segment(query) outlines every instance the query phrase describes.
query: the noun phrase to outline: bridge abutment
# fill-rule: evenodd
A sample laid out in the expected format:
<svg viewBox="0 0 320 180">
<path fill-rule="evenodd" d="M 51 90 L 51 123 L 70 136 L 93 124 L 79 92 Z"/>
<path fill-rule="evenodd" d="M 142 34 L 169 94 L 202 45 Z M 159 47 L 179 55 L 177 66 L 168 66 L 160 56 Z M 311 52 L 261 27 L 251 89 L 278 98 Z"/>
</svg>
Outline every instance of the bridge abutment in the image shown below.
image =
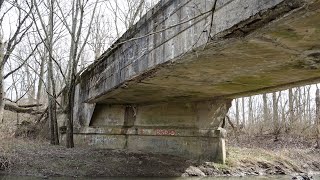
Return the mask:
<svg viewBox="0 0 320 180">
<path fill-rule="evenodd" d="M 81 126 L 81 128 L 75 131 L 75 141 L 76 145 L 91 145 L 104 148 L 117 149 L 126 149 L 134 151 L 142 151 L 148 153 L 159 153 L 180 156 L 201 161 L 212 161 L 224 163 L 226 158 L 225 147 L 225 137 L 226 131 L 220 126 L 227 112 L 231 105 L 231 100 L 225 99 L 215 99 L 217 100 L 198 102 L 168 102 L 152 104 L 128 105 L 115 105 L 97 104 L 90 121 L 87 126 Z"/>
<path fill-rule="evenodd" d="M 234 98 L 287 88 L 319 81 L 320 73 L 319 53 L 320 49 L 320 20 L 319 1 L 303 0 L 251 0 L 245 1 L 237 0 L 219 1 L 212 15 L 213 0 L 191 1 L 161 0 L 159 4 L 145 15 L 96 61 L 80 74 L 79 81 L 76 87 L 74 106 L 75 141 L 79 144 L 89 144 L 114 149 L 125 149 L 184 156 L 195 159 L 225 162 L 224 138 L 225 130 L 219 127 L 229 108 L 231 100 L 225 99 L 215 99 L 211 101 L 199 101 L 219 97 Z"/>
</svg>

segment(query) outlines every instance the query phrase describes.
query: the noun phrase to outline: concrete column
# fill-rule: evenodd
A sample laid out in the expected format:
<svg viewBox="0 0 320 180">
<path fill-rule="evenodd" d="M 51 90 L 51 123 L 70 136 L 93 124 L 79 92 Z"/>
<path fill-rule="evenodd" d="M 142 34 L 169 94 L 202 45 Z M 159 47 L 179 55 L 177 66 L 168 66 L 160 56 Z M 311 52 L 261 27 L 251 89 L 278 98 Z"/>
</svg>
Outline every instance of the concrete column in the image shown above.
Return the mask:
<svg viewBox="0 0 320 180">
<path fill-rule="evenodd" d="M 208 161 L 213 161 L 223 163 L 225 163 L 226 157 L 225 139 L 226 135 L 226 130 L 220 127 L 223 122 L 228 111 L 231 106 L 231 100 L 227 99 L 216 99 L 216 100 L 204 102 L 197 103 L 197 126 L 201 132 L 201 136 L 205 137 L 205 141 L 209 143 L 203 146 L 203 151 L 201 156 L 201 160 Z M 214 141 L 214 143 L 211 142 Z"/>
<path fill-rule="evenodd" d="M 216 157 L 216 161 L 221 163 L 225 164 L 226 160 L 226 149 L 225 144 L 226 130 L 222 128 L 218 128 L 219 133 L 220 131 L 219 142 L 218 149 L 218 153 Z"/>
</svg>

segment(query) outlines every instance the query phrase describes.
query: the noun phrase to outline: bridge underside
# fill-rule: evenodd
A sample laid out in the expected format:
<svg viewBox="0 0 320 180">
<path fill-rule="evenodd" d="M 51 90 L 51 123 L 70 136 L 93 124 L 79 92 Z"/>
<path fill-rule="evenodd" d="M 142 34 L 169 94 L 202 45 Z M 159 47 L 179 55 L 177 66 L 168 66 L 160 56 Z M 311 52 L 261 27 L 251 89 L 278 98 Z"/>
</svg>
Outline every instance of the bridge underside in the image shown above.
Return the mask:
<svg viewBox="0 0 320 180">
<path fill-rule="evenodd" d="M 146 103 L 166 101 L 192 101 L 207 100 L 216 97 L 222 97 L 233 98 L 258 93 L 264 91 L 270 91 L 288 87 L 317 82 L 320 78 L 320 20 L 319 3 L 315 3 L 310 6 L 308 10 L 304 8 L 296 11 L 288 15 L 257 30 L 252 29 L 247 32 L 243 32 L 246 30 L 235 30 L 227 35 L 216 41 L 211 41 L 206 45 L 183 55 L 181 57 L 161 65 L 148 72 L 122 84 L 117 88 L 110 91 L 94 99 L 89 100 L 88 102 L 112 104 L 127 104 Z M 250 33 L 244 37 L 241 37 L 244 33 Z"/>
<path fill-rule="evenodd" d="M 208 43 L 183 54 L 179 57 L 145 70 L 143 74 L 139 74 L 109 89 L 111 84 L 100 82 L 100 78 L 90 82 L 98 84 L 88 87 L 88 83 L 85 79 L 78 85 L 74 109 L 76 120 L 75 138 L 77 143 L 81 144 L 97 145 L 108 148 L 137 150 L 185 156 L 193 159 L 225 161 L 224 136 L 224 130 L 219 128 L 230 106 L 232 98 L 294 86 L 317 82 L 320 78 L 320 1 L 308 1 L 305 6 L 286 13 L 284 17 L 279 18 L 272 8 L 264 13 L 255 15 L 244 21 L 216 35 Z M 245 2 L 234 0 L 224 6 L 230 6 L 234 2 L 240 4 Z M 161 59 L 163 55 L 157 55 L 153 60 Z M 97 73 L 104 72 L 103 68 L 97 68 Z M 261 3 L 274 3 L 277 1 L 261 1 Z M 143 63 L 149 64 L 152 58 Z M 263 27 L 260 22 L 264 22 Z"/>
</svg>

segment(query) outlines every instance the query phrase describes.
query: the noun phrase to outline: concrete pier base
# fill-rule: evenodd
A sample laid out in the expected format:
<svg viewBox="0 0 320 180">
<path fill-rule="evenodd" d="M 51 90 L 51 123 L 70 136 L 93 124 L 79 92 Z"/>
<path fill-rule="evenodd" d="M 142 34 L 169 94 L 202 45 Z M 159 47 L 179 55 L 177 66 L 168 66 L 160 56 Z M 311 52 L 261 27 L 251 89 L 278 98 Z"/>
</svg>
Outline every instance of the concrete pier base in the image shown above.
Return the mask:
<svg viewBox="0 0 320 180">
<path fill-rule="evenodd" d="M 175 155 L 201 161 L 211 161 L 224 163 L 226 158 L 225 147 L 225 130 L 219 127 L 223 120 L 231 104 L 231 100 L 221 99 L 202 102 L 186 102 L 162 103 L 146 105 L 113 105 L 97 104 L 94 109 L 91 119 L 87 121 L 88 126 L 82 126 L 74 132 L 76 145 L 91 145 L 105 148 L 116 149 L 125 149 L 150 153 L 157 153 Z M 61 139 L 64 140 L 64 135 Z"/>
</svg>

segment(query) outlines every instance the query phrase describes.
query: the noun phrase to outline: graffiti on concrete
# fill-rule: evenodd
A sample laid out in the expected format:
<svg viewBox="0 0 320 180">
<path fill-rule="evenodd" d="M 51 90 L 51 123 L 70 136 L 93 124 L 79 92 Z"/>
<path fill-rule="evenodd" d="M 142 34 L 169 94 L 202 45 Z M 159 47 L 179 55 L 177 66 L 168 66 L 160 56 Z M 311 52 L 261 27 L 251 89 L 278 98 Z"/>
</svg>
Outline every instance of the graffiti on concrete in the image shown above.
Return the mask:
<svg viewBox="0 0 320 180">
<path fill-rule="evenodd" d="M 156 135 L 165 136 L 175 136 L 176 135 L 176 131 L 174 130 L 159 129 L 156 129 Z"/>
<path fill-rule="evenodd" d="M 117 138 L 113 137 L 103 136 L 95 136 L 93 137 L 92 138 L 90 144 L 92 145 L 99 144 L 103 144 L 112 145 L 117 143 Z"/>
</svg>

